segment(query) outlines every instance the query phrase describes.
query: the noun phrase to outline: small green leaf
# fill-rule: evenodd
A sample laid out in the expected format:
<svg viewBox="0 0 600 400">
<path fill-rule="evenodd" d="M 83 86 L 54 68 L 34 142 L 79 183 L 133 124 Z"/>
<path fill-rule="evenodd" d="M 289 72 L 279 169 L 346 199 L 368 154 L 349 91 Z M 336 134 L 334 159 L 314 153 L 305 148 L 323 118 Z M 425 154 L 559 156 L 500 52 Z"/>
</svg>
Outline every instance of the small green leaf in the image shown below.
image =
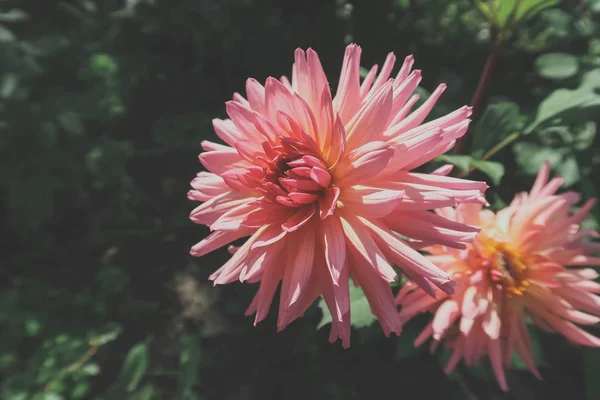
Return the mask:
<svg viewBox="0 0 600 400">
<path fill-rule="evenodd" d="M 564 158 L 556 167 L 557 171 L 564 180 L 563 187 L 568 187 L 578 182 L 580 179 L 579 167 L 575 156 L 571 155 Z"/>
<path fill-rule="evenodd" d="M 0 43 L 5 42 L 11 42 L 15 40 L 16 36 L 8 29 L 1 25 L 0 26 Z"/>
<path fill-rule="evenodd" d="M 544 123 L 568 111 L 575 109 L 581 109 L 600 106 L 600 94 L 597 92 L 600 87 L 600 69 L 595 69 L 587 72 L 584 76 L 578 88 L 573 90 L 567 89 L 559 89 L 553 92 L 540 103 L 534 121 L 525 129 L 524 133 L 529 134 Z"/>
<path fill-rule="evenodd" d="M 519 106 L 515 103 L 511 102 L 499 102 L 488 106 L 481 115 L 474 127 L 472 141 L 472 149 L 471 153 L 474 158 L 478 159 L 481 157 L 494 146 L 499 143 L 509 135 L 514 132 L 520 130 L 521 126 Z"/>
<path fill-rule="evenodd" d="M 357 287 L 352 283 L 350 283 L 349 291 L 350 301 L 352 319 L 351 325 L 357 328 L 369 327 L 377 318 L 372 313 L 368 301 L 361 288 Z M 318 329 L 332 322 L 332 317 L 323 298 L 321 298 L 318 305 L 323 312 L 323 316 L 316 329 Z"/>
<path fill-rule="evenodd" d="M 531 18 L 543 10 L 558 4 L 560 0 L 521 0 L 516 15 L 516 21 L 523 22 Z"/>
<path fill-rule="evenodd" d="M 496 15 L 496 26 L 499 28 L 505 28 L 507 24 L 511 22 L 514 17 L 514 13 L 516 13 L 519 0 L 503 0 L 495 2 L 496 4 L 495 17 Z"/>
<path fill-rule="evenodd" d="M 94 363 L 88 363 L 82 367 L 81 372 L 85 374 L 85 375 L 94 376 L 98 375 L 100 371 L 98 364 Z"/>
<path fill-rule="evenodd" d="M 29 337 L 36 336 L 40 331 L 42 326 L 41 325 L 40 321 L 34 318 L 30 318 L 25 321 L 25 329 L 27 336 L 31 336 Z"/>
<path fill-rule="evenodd" d="M 541 146 L 534 143 L 522 142 L 514 145 L 513 149 L 516 161 L 526 175 L 536 175 L 544 162 L 547 161 L 555 168 L 561 161 L 568 149 L 558 149 Z"/>
<path fill-rule="evenodd" d="M 148 368 L 149 358 L 148 345 L 145 343 L 138 343 L 130 349 L 126 357 L 121 370 L 119 380 L 122 387 L 126 388 L 126 392 L 132 392 L 136 389 L 143 378 Z"/>
<path fill-rule="evenodd" d="M 29 19 L 29 14 L 28 14 L 22 10 L 18 9 L 12 9 L 8 11 L 3 13 L 0 13 L 0 22 L 14 22 L 23 21 Z"/>
<path fill-rule="evenodd" d="M 492 181 L 494 185 L 498 185 L 500 182 L 505 172 L 504 165 L 498 162 L 490 161 L 480 161 L 474 160 L 473 160 L 470 165 L 478 169 L 489 177 Z"/>
<path fill-rule="evenodd" d="M 154 387 L 149 384 L 143 387 L 130 396 L 129 395 L 128 400 L 151 400 L 154 392 Z"/>
<path fill-rule="evenodd" d="M 200 335 L 187 335 L 182 337 L 179 368 L 177 374 L 177 381 L 176 400 L 187 400 L 193 393 L 193 386 L 197 383 L 199 375 L 200 359 L 201 350 L 200 347 Z"/>
<path fill-rule="evenodd" d="M 473 159 L 471 156 L 463 155 L 449 155 L 445 154 L 437 157 L 435 161 L 449 163 L 455 166 L 463 172 L 468 172 L 470 166 Z"/>
<path fill-rule="evenodd" d="M 577 57 L 566 53 L 548 53 L 538 57 L 535 62 L 535 67 L 538 74 L 544 78 L 553 79 L 565 79 L 573 76 L 578 72 L 579 66 Z"/>
</svg>

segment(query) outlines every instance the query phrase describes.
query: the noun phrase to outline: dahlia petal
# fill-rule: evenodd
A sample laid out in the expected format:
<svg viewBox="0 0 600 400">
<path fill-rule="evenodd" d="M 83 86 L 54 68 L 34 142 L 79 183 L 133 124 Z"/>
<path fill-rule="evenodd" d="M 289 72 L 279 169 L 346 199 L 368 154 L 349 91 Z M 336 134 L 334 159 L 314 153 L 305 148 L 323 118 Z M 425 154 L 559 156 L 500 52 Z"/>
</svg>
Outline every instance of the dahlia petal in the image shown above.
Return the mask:
<svg viewBox="0 0 600 400">
<path fill-rule="evenodd" d="M 332 133 L 331 142 L 326 148 L 328 148 L 326 159 L 330 164 L 332 169 L 337 165 L 339 161 L 342 157 L 345 152 L 346 144 L 346 133 L 343 125 L 339 116 L 337 116 L 335 120 Z"/>
<path fill-rule="evenodd" d="M 388 336 L 393 332 L 399 335 L 401 331 L 401 321 L 395 305 L 394 297 L 388 282 L 380 278 L 381 274 L 371 269 L 364 268 L 352 264 L 351 273 L 357 284 L 361 287 L 367 298 L 370 306 L 371 311 L 378 319 L 385 335 Z"/>
<path fill-rule="evenodd" d="M 339 114 L 342 121 L 349 121 L 356 112 L 360 106 L 360 62 L 361 48 L 353 43 L 346 47 L 343 63 L 336 95 L 333 100 L 333 109 Z"/>
<path fill-rule="evenodd" d="M 501 321 L 498 313 L 495 308 L 489 308 L 486 313 L 483 321 L 482 325 L 484 332 L 488 335 L 491 340 L 496 340 L 500 337 Z"/>
<path fill-rule="evenodd" d="M 370 235 L 368 235 L 365 225 L 366 220 L 361 220 L 355 217 L 348 215 L 344 215 L 340 220 L 349 248 L 354 250 L 377 271 L 379 277 L 388 283 L 395 281 L 396 273 L 393 268 L 389 265 L 384 256 Z"/>
<path fill-rule="evenodd" d="M 462 342 L 460 341 L 454 346 L 454 350 L 449 360 L 444 369 L 445 374 L 450 374 L 455 368 L 462 357 Z"/>
<path fill-rule="evenodd" d="M 337 202 L 341 192 L 338 187 L 331 187 L 326 190 L 324 195 L 319 199 L 319 207 L 320 219 L 325 220 L 328 216 L 332 215 L 336 207 Z"/>
<path fill-rule="evenodd" d="M 395 78 L 396 80 L 402 82 L 408 77 L 414 63 L 414 57 L 413 55 L 409 55 L 407 56 L 406 56 L 400 69 L 396 77 Z"/>
<path fill-rule="evenodd" d="M 303 204 L 311 204 L 318 200 L 319 199 L 319 195 L 315 194 L 300 192 L 291 192 L 287 195 L 294 203 Z"/>
<path fill-rule="evenodd" d="M 537 368 L 533 359 L 533 355 L 529 338 L 529 334 L 523 320 L 520 320 L 518 323 L 520 327 L 515 339 L 515 349 L 521 359 L 528 368 L 538 379 L 542 379 L 540 372 Z"/>
<path fill-rule="evenodd" d="M 277 209 L 267 208 L 260 208 L 252 211 L 248 213 L 244 216 L 240 222 L 240 225 L 246 227 L 251 228 L 255 228 L 263 226 L 268 225 L 279 220 L 284 220 L 290 217 L 289 209 L 275 208 Z"/>
<path fill-rule="evenodd" d="M 211 225 L 216 221 L 224 214 L 233 209 L 252 200 L 241 196 L 240 194 L 233 192 L 226 192 L 216 196 L 195 208 L 190 214 L 190 219 L 198 224 Z"/>
<path fill-rule="evenodd" d="M 459 307 L 457 301 L 449 300 L 442 303 L 442 304 L 437 310 L 434 317 L 432 322 L 433 336 L 435 340 L 440 340 L 447 330 L 454 322 L 458 318 L 460 314 Z"/>
<path fill-rule="evenodd" d="M 344 268 L 346 261 L 346 248 L 343 231 L 340 222 L 337 218 L 326 218 L 322 224 L 322 238 L 325 257 L 327 267 L 331 276 L 332 281 L 335 286 L 339 286 L 340 282 L 339 281 L 341 273 Z"/>
<path fill-rule="evenodd" d="M 259 288 L 253 300 L 245 314 L 247 316 L 256 313 L 254 325 L 255 325 L 264 319 L 267 315 L 280 280 L 283 278 L 282 263 L 272 262 L 271 264 L 272 268 L 266 268 L 262 276 Z"/>
<path fill-rule="evenodd" d="M 329 85 L 317 53 L 313 50 L 309 48 L 305 53 L 300 49 L 296 49 L 295 54 L 295 61 L 294 66 L 296 73 L 292 82 L 292 87 L 298 92 L 300 96 L 308 101 L 308 104 L 316 109 L 319 103 L 322 88 Z"/>
<path fill-rule="evenodd" d="M 256 210 L 256 206 L 248 203 L 243 203 L 238 206 L 233 208 L 229 210 L 223 214 L 214 222 L 210 226 L 210 230 L 235 230 L 239 229 L 242 223 L 248 214 Z"/>
<path fill-rule="evenodd" d="M 388 54 L 383 65 L 380 73 L 372 88 L 371 87 L 371 92 L 377 91 L 379 89 L 387 82 L 395 63 L 396 58 L 393 53 L 388 53 Z"/>
<path fill-rule="evenodd" d="M 278 225 L 274 224 L 269 226 L 253 244 L 252 249 L 258 248 L 259 247 L 263 247 L 271 245 L 282 239 L 288 232 L 284 230 Z"/>
<path fill-rule="evenodd" d="M 448 176 L 452 171 L 454 167 L 452 164 L 447 164 L 440 167 L 438 168 L 432 172 L 430 173 L 433 175 L 444 176 Z"/>
<path fill-rule="evenodd" d="M 241 140 L 246 137 L 238 130 L 233 122 L 229 119 L 223 120 L 214 118 L 212 122 L 215 132 L 219 138 L 231 146 L 233 146 L 237 140 Z"/>
<path fill-rule="evenodd" d="M 378 93 L 368 100 L 345 126 L 347 134 L 346 136 L 348 149 L 355 149 L 365 144 L 373 141 L 379 139 L 385 128 L 392 108 L 393 93 L 392 80 L 381 88 Z"/>
<path fill-rule="evenodd" d="M 297 247 L 295 252 L 290 251 L 290 258 L 284 276 L 284 283 L 282 289 L 282 304 L 289 307 L 297 301 L 302 291 L 306 290 L 306 285 L 311 275 L 315 249 L 314 229 L 305 229 L 300 231 L 296 234 L 297 238 Z"/>
<path fill-rule="evenodd" d="M 260 114 L 265 114 L 266 110 L 265 103 L 265 89 L 259 82 L 252 78 L 249 78 L 246 82 L 246 92 L 250 108 Z"/>
<path fill-rule="evenodd" d="M 429 114 L 435 104 L 439 98 L 446 88 L 446 84 L 440 84 L 434 91 L 430 96 L 421 106 L 402 121 L 397 125 L 400 125 L 402 129 L 408 130 L 413 128 L 421 124 Z"/>
<path fill-rule="evenodd" d="M 315 167 L 311 169 L 310 174 L 311 179 L 312 179 L 320 185 L 325 188 L 329 187 L 329 185 L 331 181 L 331 176 L 326 170 L 319 167 Z"/>
<path fill-rule="evenodd" d="M 384 248 L 387 256 L 404 269 L 407 268 L 422 275 L 447 294 L 453 294 L 454 290 L 455 282 L 451 280 L 449 276 L 423 256 L 408 246 L 405 242 L 379 223 L 374 221 L 369 221 L 360 217 L 358 219 L 367 227 L 368 227 L 375 236 L 376 241 L 386 245 Z"/>
<path fill-rule="evenodd" d="M 269 119 L 273 120 L 277 120 L 278 114 L 282 113 L 288 116 L 290 121 L 294 121 L 306 132 L 311 134 L 316 130 L 314 124 L 314 117 L 312 117 L 310 110 L 300 97 L 294 94 L 280 82 L 273 78 L 267 78 L 265 86 L 265 104 L 269 114 Z"/>
<path fill-rule="evenodd" d="M 219 231 L 211 233 L 209 236 L 198 243 L 191 248 L 190 254 L 196 257 L 199 257 L 211 252 L 236 240 L 245 236 L 248 236 L 254 231 L 250 229 L 241 229 L 237 231 Z"/>
<path fill-rule="evenodd" d="M 239 155 L 235 149 L 231 149 L 230 151 L 215 151 L 205 152 L 199 155 L 199 160 L 206 169 L 216 174 L 220 175 L 230 169 L 242 167 L 241 168 L 252 166 Z"/>
<path fill-rule="evenodd" d="M 378 69 L 378 65 L 376 63 L 369 71 L 363 80 L 360 87 L 360 98 L 364 98 L 369 91 L 370 91 Z"/>
<path fill-rule="evenodd" d="M 401 81 L 397 79 L 394 82 L 394 87 L 392 111 L 393 117 L 384 136 L 390 137 L 389 133 L 400 121 L 404 120 L 420 97 L 418 94 L 413 94 L 422 79 L 422 74 L 420 70 L 415 70 L 410 73 L 405 80 Z"/>
<path fill-rule="evenodd" d="M 198 194 L 195 198 L 201 201 L 207 201 L 216 196 L 230 191 L 229 187 L 219 175 L 203 171 L 198 173 L 196 177 L 192 180 L 191 185 Z M 201 196 L 201 200 L 197 198 Z"/>
<path fill-rule="evenodd" d="M 218 285 L 230 283 L 240 278 L 238 277 L 245 264 L 245 260 L 256 237 L 260 236 L 263 229 L 259 230 L 244 243 L 234 255 L 219 269 L 209 276 L 209 280 L 212 280 L 214 285 Z"/>
<path fill-rule="evenodd" d="M 263 137 L 256 128 L 255 123 L 255 117 L 256 113 L 247 106 L 235 101 L 230 101 L 226 103 L 226 111 L 237 130 L 241 133 L 242 137 L 238 137 L 236 141 L 242 139 L 249 139 L 258 144 L 262 141 Z"/>
<path fill-rule="evenodd" d="M 592 347 L 600 347 L 600 338 L 596 337 L 585 331 L 579 328 L 571 322 L 549 315 L 544 319 L 552 328 L 561 333 L 573 342 L 579 344 Z"/>
<path fill-rule="evenodd" d="M 356 214 L 371 218 L 380 218 L 384 217 L 394 210 L 402 200 L 404 196 L 404 191 L 389 190 L 357 185 L 352 187 L 344 189 L 340 199 L 344 206 Z"/>
<path fill-rule="evenodd" d="M 432 323 L 429 323 L 426 327 L 417 337 L 414 341 L 413 344 L 416 348 L 420 346 L 428 339 L 432 336 L 433 332 L 433 330 Z"/>
<path fill-rule="evenodd" d="M 428 241 L 451 247 L 460 249 L 465 248 L 465 243 L 470 243 L 476 236 L 479 230 L 478 227 L 468 225 L 452 221 L 433 213 L 425 211 L 408 213 L 399 211 L 395 211 L 386 216 L 385 220 L 391 228 L 397 232 L 409 237 L 420 240 Z"/>
<path fill-rule="evenodd" d="M 343 187 L 350 186 L 375 176 L 384 169 L 392 157 L 394 152 L 394 148 L 385 142 L 370 142 L 349 153 L 347 161 L 343 165 L 339 164 L 334 172 L 336 180 L 338 186 Z"/>
<path fill-rule="evenodd" d="M 308 222 L 312 217 L 315 213 L 315 208 L 313 205 L 309 205 L 298 209 L 298 210 L 281 225 L 282 229 L 287 232 L 292 232 L 297 230 L 301 227 L 308 223 Z"/>
<path fill-rule="evenodd" d="M 506 392 L 508 391 L 508 386 L 502 364 L 500 342 L 498 339 L 488 340 L 488 352 L 494 373 L 501 389 Z"/>
<path fill-rule="evenodd" d="M 434 288 L 428 280 L 422 276 L 417 272 L 408 269 L 404 269 L 403 272 L 406 276 L 420 288 L 429 296 L 433 299 L 437 299 L 436 292 Z M 397 301 L 401 301 L 398 298 Z"/>
</svg>

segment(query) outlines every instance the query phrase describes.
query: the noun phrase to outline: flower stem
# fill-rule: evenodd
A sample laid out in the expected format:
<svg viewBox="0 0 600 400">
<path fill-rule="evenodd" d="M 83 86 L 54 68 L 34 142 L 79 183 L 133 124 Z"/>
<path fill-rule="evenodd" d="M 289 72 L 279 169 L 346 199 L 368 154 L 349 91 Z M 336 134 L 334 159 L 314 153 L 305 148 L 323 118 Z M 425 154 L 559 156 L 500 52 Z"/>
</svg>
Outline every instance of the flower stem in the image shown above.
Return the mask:
<svg viewBox="0 0 600 400">
<path fill-rule="evenodd" d="M 520 132 L 514 132 L 496 145 L 481 157 L 478 161 L 486 161 L 494 155 L 499 151 L 520 137 Z M 472 165 L 467 172 L 461 172 L 458 177 L 464 177 L 478 168 Z"/>
<path fill-rule="evenodd" d="M 476 89 L 471 102 L 472 106 L 472 112 L 471 119 L 475 120 L 481 107 L 482 106 L 490 79 L 495 67 L 500 51 L 503 34 L 502 30 L 493 34 L 493 42 L 491 50 L 488 56 L 482 72 Z M 464 152 L 468 137 L 473 128 L 471 127 L 464 136 L 457 140 L 454 150 L 456 154 L 460 154 Z"/>
</svg>

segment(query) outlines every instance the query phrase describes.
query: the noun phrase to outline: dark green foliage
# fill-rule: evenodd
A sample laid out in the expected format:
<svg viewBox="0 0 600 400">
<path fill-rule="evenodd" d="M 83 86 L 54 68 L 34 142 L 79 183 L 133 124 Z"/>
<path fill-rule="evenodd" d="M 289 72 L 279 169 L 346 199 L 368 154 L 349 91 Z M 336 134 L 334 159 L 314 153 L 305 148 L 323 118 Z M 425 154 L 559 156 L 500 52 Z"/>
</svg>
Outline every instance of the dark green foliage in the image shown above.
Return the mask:
<svg viewBox="0 0 600 400">
<path fill-rule="evenodd" d="M 534 343 L 546 381 L 537 382 L 516 359 L 509 378 L 514 394 L 500 394 L 486 366 L 445 376 L 438 365 L 444 351 L 432 355 L 411 345 L 427 318 L 415 320 L 400 337 L 384 338 L 358 289 L 353 300 L 354 333 L 349 351 L 327 341 L 327 318 L 316 304 L 284 332 L 276 333 L 275 310 L 256 329 L 244 314 L 256 286 L 236 284 L 213 288 L 206 277 L 230 256 L 223 249 L 196 260 L 188 255 L 189 247 L 209 233 L 206 228 L 193 225 L 186 217 L 195 204 L 186 199 L 189 182 L 201 167 L 196 158 L 201 140 L 215 139 L 210 120 L 225 116 L 224 103 L 237 91 L 243 92 L 246 77 L 289 76 L 295 47 L 316 48 L 335 88 L 345 44 L 354 40 L 364 48 L 363 67 L 382 62 L 391 50 L 401 59 L 412 52 L 424 77 L 419 93 L 425 96 L 440 82 L 448 82 L 448 90 L 434 111 L 435 117 L 469 103 L 487 55 L 492 26 L 505 24 L 512 18 L 521 22 L 506 42 L 488 91 L 486 104 L 474 125 L 470 154 L 441 157 L 472 177 L 489 181 L 488 199 L 493 206 L 509 202 L 515 192 L 528 189 L 540 164 L 547 159 L 565 178 L 565 186 L 591 197 L 598 195 L 600 163 L 597 129 L 600 101 L 600 2 L 592 0 L 563 2 L 557 7 L 544 9 L 557 1 L 528 0 L 503 2 L 495 23 L 486 20 L 486 5 L 499 1 L 443 0 L 348 1 L 328 0 L 285 1 L 265 0 L 15 0 L 0 2 L 0 187 L 3 209 L 0 272 L 0 398 L 8 400 L 119 399 L 349 399 L 406 397 L 418 392 L 419 398 L 474 399 L 544 398 L 597 399 L 600 358 L 595 350 L 575 348 L 556 336 L 542 334 Z M 586 226 L 598 228 L 598 206 Z M 487 161 L 480 158 L 498 145 L 498 151 Z"/>
</svg>

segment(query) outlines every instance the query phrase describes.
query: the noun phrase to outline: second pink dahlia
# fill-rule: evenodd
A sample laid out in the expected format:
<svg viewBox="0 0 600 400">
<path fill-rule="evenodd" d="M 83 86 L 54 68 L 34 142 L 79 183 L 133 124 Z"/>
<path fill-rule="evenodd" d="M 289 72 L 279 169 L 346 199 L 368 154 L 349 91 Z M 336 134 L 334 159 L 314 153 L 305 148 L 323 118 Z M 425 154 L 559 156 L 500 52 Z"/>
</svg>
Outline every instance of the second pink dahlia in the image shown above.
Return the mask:
<svg viewBox="0 0 600 400">
<path fill-rule="evenodd" d="M 379 74 L 375 65 L 364 80 L 360 80 L 360 47 L 351 44 L 346 50 L 336 95 L 332 96 L 329 84 L 317 55 L 313 50 L 296 50 L 291 80 L 268 78 L 264 86 L 252 78 L 247 80 L 246 99 L 237 93 L 225 106 L 230 119 L 213 121 L 215 132 L 227 145 L 204 141 L 199 159 L 209 172 L 200 172 L 191 183 L 190 199 L 204 202 L 190 213 L 191 221 L 209 226 L 213 233 L 190 249 L 192 255 L 201 256 L 240 238 L 249 237 L 241 247 L 232 249 L 233 257 L 210 277 L 217 285 L 237 280 L 261 284 L 246 314 L 256 313 L 255 324 L 267 315 L 278 285 L 282 282 L 277 325 L 280 331 L 302 314 L 319 296 L 323 296 L 333 317 L 330 340 L 341 338 L 344 347 L 349 346 L 350 334 L 349 278 L 362 288 L 386 335 L 400 332 L 401 326 L 390 285 L 397 275 L 390 263 L 396 264 L 415 280 L 426 287 L 431 283 L 448 293 L 452 293 L 453 283 L 448 275 L 412 248 L 397 233 L 424 243 L 461 247 L 475 236 L 477 228 L 452 221 L 430 212 L 434 208 L 453 206 L 463 202 L 485 203 L 482 194 L 487 187 L 486 183 L 410 172 L 435 157 L 449 150 L 466 131 L 469 123 L 470 108 L 464 107 L 431 122 L 423 123 L 445 88 L 441 84 L 422 105 L 411 112 L 418 99 L 413 93 L 421 79 L 420 70 L 411 71 L 413 57 L 407 57 L 395 78 L 390 78 L 396 57 L 389 54 Z"/>
<path fill-rule="evenodd" d="M 530 370 L 539 378 L 540 374 L 534 362 L 526 318 L 530 318 L 538 327 L 551 332 L 558 332 L 574 343 L 589 346 L 600 347 L 600 338 L 593 336 L 575 324 L 592 325 L 600 322 L 600 284 L 594 281 L 599 274 L 591 268 L 569 268 L 565 267 L 600 266 L 600 259 L 590 255 L 600 251 L 600 244 L 586 239 L 599 237 L 598 233 L 589 229 L 581 229 L 580 225 L 594 204 L 592 199 L 571 215 L 571 208 L 580 201 L 580 195 L 574 192 L 555 194 L 564 181 L 560 178 L 549 179 L 550 167 L 547 163 L 541 168 L 531 192 L 518 194 L 510 205 L 495 214 L 489 210 L 482 210 L 481 205 L 466 205 L 438 210 L 439 214 L 458 222 L 481 226 L 482 230 L 466 249 L 460 250 L 438 245 L 427 248 L 431 255 L 427 257 L 457 281 L 456 292 L 453 297 L 441 292 L 434 299 L 412 282 L 403 287 L 396 300 L 402 305 L 401 318 L 408 321 L 420 312 L 429 311 L 435 313 L 432 320 L 415 342 L 417 347 L 433 336 L 432 351 L 443 338 L 453 353 L 445 369 L 449 374 L 462 359 L 468 365 L 475 365 L 485 356 L 489 357 L 499 385 L 504 391 L 509 390 L 504 371 L 510 366 L 513 352 L 517 353 Z"/>
</svg>

